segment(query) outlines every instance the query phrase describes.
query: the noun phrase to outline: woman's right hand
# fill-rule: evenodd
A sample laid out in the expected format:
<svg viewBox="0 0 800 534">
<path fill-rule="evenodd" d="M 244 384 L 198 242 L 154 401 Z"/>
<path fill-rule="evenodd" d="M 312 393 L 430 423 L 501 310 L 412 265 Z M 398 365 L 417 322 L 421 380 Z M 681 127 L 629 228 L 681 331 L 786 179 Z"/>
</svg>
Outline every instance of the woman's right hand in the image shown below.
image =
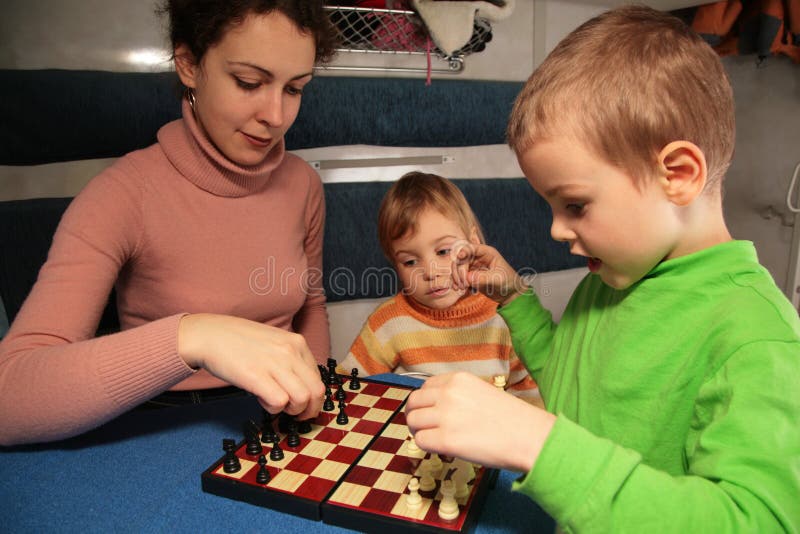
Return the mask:
<svg viewBox="0 0 800 534">
<path fill-rule="evenodd" d="M 256 396 L 260 404 L 270 413 L 288 412 L 302 420 L 314 417 L 319 413 L 324 398 L 324 388 L 315 359 L 302 336 L 282 329 L 231 316 L 211 314 L 189 314 L 181 319 L 178 335 L 178 353 L 190 367 L 205 369 L 215 376 Z"/>
</svg>

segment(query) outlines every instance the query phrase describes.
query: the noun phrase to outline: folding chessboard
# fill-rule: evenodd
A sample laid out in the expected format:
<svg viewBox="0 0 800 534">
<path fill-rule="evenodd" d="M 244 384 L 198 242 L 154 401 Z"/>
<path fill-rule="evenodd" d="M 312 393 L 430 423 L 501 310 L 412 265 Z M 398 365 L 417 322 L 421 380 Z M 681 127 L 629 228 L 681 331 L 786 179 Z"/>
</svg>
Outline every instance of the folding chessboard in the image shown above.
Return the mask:
<svg viewBox="0 0 800 534">
<path fill-rule="evenodd" d="M 475 474 L 468 484 L 468 495 L 458 498 L 459 516 L 450 520 L 441 519 L 438 514 L 441 480 L 453 471 L 448 468 L 454 459 L 442 457 L 443 467 L 435 476 L 436 487 L 429 492 L 421 491 L 422 503 L 413 509 L 406 506 L 408 483 L 413 476 L 420 477 L 419 464 L 431 456 L 422 451 L 409 449 L 410 439 L 403 409 L 406 400 L 413 388 L 362 378 L 359 390 L 349 390 L 349 378 L 339 377 L 346 394 L 345 402 L 348 421 L 344 426 L 336 422 L 338 409 L 322 412 L 311 423 L 311 431 L 300 435 L 300 444 L 295 447 L 288 446 L 286 433 L 276 427 L 285 457 L 279 461 L 269 460 L 271 443 L 262 444 L 270 479 L 263 485 L 256 481 L 258 455 L 247 454 L 246 439 L 237 444 L 235 453 L 242 468 L 233 474 L 223 470 L 224 455 L 201 475 L 203 491 L 343 527 L 360 530 L 405 531 L 410 530 L 467 532 L 474 526 L 487 491 L 494 483 L 498 471 L 475 466 Z"/>
</svg>

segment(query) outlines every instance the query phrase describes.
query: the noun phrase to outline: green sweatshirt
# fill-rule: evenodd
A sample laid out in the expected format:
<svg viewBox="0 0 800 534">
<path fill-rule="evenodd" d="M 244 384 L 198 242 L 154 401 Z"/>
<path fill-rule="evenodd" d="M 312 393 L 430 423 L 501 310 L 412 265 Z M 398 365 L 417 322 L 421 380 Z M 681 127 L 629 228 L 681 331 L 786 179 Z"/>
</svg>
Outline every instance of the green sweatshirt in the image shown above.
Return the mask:
<svg viewBox="0 0 800 534">
<path fill-rule="evenodd" d="M 758 260 L 752 242 L 730 241 L 690 255 L 662 262 L 640 281 L 625 290 L 615 290 L 590 273 L 576 289 L 558 326 L 532 293 L 523 295 L 498 311 L 510 326 L 514 347 L 538 383 L 548 410 L 559 416 L 532 470 L 515 484 L 515 488 L 538 502 L 567 532 L 800 532 L 800 319 Z"/>
</svg>

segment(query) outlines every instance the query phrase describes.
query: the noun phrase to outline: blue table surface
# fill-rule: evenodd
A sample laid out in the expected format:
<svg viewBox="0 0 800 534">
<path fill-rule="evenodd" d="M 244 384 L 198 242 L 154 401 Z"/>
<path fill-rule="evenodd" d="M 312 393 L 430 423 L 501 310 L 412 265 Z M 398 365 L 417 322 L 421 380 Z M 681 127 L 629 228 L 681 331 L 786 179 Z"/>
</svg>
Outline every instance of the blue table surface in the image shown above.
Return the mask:
<svg viewBox="0 0 800 534">
<path fill-rule="evenodd" d="M 261 531 L 281 533 L 350 532 L 345 529 L 205 493 L 201 489 L 200 474 L 222 455 L 221 441 L 225 436 L 241 440 L 241 424 L 248 418 L 260 421 L 260 407 L 252 397 L 247 397 L 198 405 L 154 410 L 134 410 L 86 434 L 56 443 L 0 449 L 0 532 L 248 532 Z M 553 522 L 534 502 L 510 489 L 515 473 L 501 471 L 495 488 L 490 491 L 476 528 L 475 533 L 528 532 L 553 532 Z M 419 381 L 393 375 L 380 375 L 382 379 L 413 385 Z M 485 435 L 475 439 L 492 439 Z"/>
</svg>

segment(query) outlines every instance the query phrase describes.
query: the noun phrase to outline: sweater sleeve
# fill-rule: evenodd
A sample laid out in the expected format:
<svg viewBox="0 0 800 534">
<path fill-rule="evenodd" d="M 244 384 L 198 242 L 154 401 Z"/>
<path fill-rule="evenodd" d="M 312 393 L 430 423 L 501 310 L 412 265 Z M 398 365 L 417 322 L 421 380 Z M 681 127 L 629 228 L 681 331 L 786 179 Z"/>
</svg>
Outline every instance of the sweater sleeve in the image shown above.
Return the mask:
<svg viewBox="0 0 800 534">
<path fill-rule="evenodd" d="M 541 407 L 542 403 L 537 384 L 530 375 L 512 347 L 511 346 L 509 356 L 509 384 L 507 388 L 508 392 L 521 399 Z"/>
<path fill-rule="evenodd" d="M 514 350 L 533 378 L 538 381 L 538 374 L 542 369 L 550 352 L 556 326 L 549 311 L 544 308 L 532 290 L 528 290 L 507 305 L 498 308 L 498 312 L 508 325 Z"/>
<path fill-rule="evenodd" d="M 800 532 L 800 509 L 797 505 L 800 482 L 800 396 L 794 382 L 800 373 L 798 343 L 756 342 L 741 348 L 701 387 L 685 448 L 686 474 L 674 476 L 644 464 L 639 454 L 593 434 L 560 415 L 531 472 L 513 487 L 533 498 L 568 532 L 600 531 L 721 532 Z"/>
<path fill-rule="evenodd" d="M 319 363 L 324 364 L 330 355 L 330 333 L 323 284 L 323 246 L 325 215 L 324 191 L 319 176 L 308 166 L 309 178 L 309 189 L 305 211 L 306 231 L 304 246 L 308 264 L 307 289 L 307 296 L 304 304 L 293 319 L 294 330 L 304 336 L 309 347 Z"/>
<path fill-rule="evenodd" d="M 138 191 L 112 167 L 90 182 L 69 206 L 59 225 L 46 261 L 32 290 L 0 346 L 0 444 L 54 440 L 78 434 L 109 420 L 193 373 L 177 354 L 177 328 L 180 316 L 169 317 L 129 331 L 93 339 L 99 320 L 119 271 L 136 249 L 140 226 Z"/>
</svg>

